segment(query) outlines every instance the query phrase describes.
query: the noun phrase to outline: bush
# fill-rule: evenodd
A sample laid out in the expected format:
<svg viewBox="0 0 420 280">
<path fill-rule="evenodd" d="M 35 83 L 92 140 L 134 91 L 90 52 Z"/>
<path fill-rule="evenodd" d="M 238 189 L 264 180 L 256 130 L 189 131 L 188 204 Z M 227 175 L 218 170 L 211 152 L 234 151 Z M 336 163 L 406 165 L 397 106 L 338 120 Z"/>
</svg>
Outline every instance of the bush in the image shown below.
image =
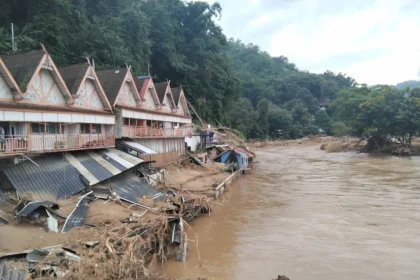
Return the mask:
<svg viewBox="0 0 420 280">
<path fill-rule="evenodd" d="M 349 130 L 347 126 L 342 122 L 335 122 L 331 124 L 331 133 L 335 136 L 343 136 L 348 134 Z"/>
<path fill-rule="evenodd" d="M 303 130 L 304 135 L 315 135 L 319 134 L 319 127 L 318 127 L 314 125 L 310 124 L 310 125 L 304 127 Z"/>
</svg>

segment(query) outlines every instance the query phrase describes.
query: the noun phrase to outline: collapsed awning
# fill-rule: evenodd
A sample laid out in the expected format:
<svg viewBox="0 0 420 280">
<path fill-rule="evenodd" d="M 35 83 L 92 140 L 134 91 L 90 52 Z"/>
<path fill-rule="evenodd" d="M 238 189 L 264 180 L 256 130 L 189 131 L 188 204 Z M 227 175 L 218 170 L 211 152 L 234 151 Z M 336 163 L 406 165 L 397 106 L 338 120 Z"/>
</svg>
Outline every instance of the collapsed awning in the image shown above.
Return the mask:
<svg viewBox="0 0 420 280">
<path fill-rule="evenodd" d="M 153 186 L 149 185 L 145 179 L 146 178 L 139 178 L 139 175 L 132 171 L 128 171 L 112 178 L 105 183 L 100 184 L 96 185 L 92 188 L 94 195 L 99 194 L 103 194 L 105 190 L 109 190 L 110 186 L 122 200 L 135 204 L 139 202 L 137 200 L 145 196 L 150 196 L 157 197 L 160 192 L 156 190 Z"/>
<path fill-rule="evenodd" d="M 7 168 L 3 170 L 6 177 L 19 196 L 25 196 L 29 199 L 34 200 L 48 200 L 65 199 L 83 190 L 87 187 L 108 179 L 143 162 L 143 160 L 113 148 L 108 149 L 88 150 L 71 152 L 46 154 L 32 158 L 33 162 L 29 161 L 25 161 L 21 163 Z"/>
</svg>

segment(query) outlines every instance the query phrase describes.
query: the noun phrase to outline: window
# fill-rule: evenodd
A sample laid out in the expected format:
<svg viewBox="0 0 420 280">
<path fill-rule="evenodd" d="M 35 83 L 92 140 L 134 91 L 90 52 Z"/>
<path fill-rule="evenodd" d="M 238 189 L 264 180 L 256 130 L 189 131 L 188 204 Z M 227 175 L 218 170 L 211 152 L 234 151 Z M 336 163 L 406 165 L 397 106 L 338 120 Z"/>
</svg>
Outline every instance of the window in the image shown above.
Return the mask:
<svg viewBox="0 0 420 280">
<path fill-rule="evenodd" d="M 32 123 L 31 126 L 32 134 L 41 134 L 45 133 L 45 128 L 44 124 L 38 123 Z"/>
<path fill-rule="evenodd" d="M 130 124 L 130 119 L 128 118 L 124 118 L 124 125 L 129 126 Z"/>
<path fill-rule="evenodd" d="M 101 124 L 81 124 L 81 133 L 84 134 L 91 134 L 89 133 L 96 134 L 100 134 L 102 130 Z"/>
<path fill-rule="evenodd" d="M 92 124 L 92 129 L 91 133 L 96 134 L 100 134 L 101 132 L 101 124 Z"/>
<path fill-rule="evenodd" d="M 90 132 L 90 124 L 82 124 L 80 125 L 81 131 L 81 133 L 84 134 L 89 134 Z"/>
<path fill-rule="evenodd" d="M 54 123 L 52 123 L 48 124 L 47 122 L 47 133 L 50 134 L 60 134 L 60 124 Z"/>
</svg>

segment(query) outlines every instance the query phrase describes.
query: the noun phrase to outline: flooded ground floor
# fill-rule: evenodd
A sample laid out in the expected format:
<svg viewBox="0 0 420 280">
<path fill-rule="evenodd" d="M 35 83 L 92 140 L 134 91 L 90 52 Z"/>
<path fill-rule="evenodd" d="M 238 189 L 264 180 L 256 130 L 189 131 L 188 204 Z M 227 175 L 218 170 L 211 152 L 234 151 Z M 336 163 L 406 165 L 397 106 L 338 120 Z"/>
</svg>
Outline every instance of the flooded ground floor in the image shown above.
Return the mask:
<svg viewBox="0 0 420 280">
<path fill-rule="evenodd" d="M 192 240 L 190 244 L 187 263 L 170 261 L 164 265 L 163 271 L 172 278 L 191 279 L 206 277 L 213 279 L 273 279 L 280 275 L 287 275 L 291 280 L 308 279 L 313 280 L 342 279 L 420 279 L 420 157 L 405 158 L 391 157 L 379 157 L 353 153 L 327 153 L 319 149 L 319 145 L 297 145 L 284 147 L 271 147 L 258 151 L 258 163 L 252 174 L 240 178 L 223 197 L 222 206 L 215 206 L 211 217 L 203 217 L 192 223 L 198 238 L 199 255 Z M 194 233 L 189 232 L 188 237 L 194 240 Z"/>
</svg>

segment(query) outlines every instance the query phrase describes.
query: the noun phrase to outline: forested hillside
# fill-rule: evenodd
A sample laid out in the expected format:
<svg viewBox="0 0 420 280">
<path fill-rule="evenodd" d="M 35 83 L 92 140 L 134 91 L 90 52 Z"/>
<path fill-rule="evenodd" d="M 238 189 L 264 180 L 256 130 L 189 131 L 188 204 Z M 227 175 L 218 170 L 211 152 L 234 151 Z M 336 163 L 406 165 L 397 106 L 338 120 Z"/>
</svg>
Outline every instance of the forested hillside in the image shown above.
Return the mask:
<svg viewBox="0 0 420 280">
<path fill-rule="evenodd" d="M 78 0 L 13 0 L 0 2 L 0 53 L 11 53 L 10 32 L 10 23 L 14 22 L 17 50 L 21 51 L 39 49 L 42 42 L 60 66 L 85 62 L 85 56 L 95 60 L 96 67 L 100 69 L 123 67 L 127 64 L 132 65 L 135 75 L 145 75 L 149 71 L 156 81 L 171 80 L 173 87 L 182 84 L 189 100 L 203 119 L 210 123 L 220 122 L 239 130 L 248 138 L 296 138 L 322 131 L 328 134 L 338 135 L 351 134 L 363 136 L 381 133 L 386 136 L 406 132 L 393 130 L 389 127 L 392 121 L 394 128 L 400 124 L 406 125 L 410 115 L 404 113 L 408 108 L 417 109 L 417 92 L 403 92 L 393 87 L 370 88 L 357 86 L 355 81 L 344 74 L 327 71 L 322 74 L 314 74 L 301 70 L 284 56 L 272 57 L 255 45 L 246 45 L 237 39 L 227 39 L 217 22 L 223 11 L 219 4 L 210 5 L 204 2 L 192 2 L 177 0 L 104 0 L 97 1 Z M 398 100 L 399 116 L 390 114 Z M 411 123 L 410 133 L 417 133 L 417 124 Z M 385 116 L 391 116 L 397 120 L 390 121 Z M 376 107 L 375 98 L 382 107 Z M 373 109 L 377 110 L 376 115 L 372 115 Z M 387 108 L 389 112 L 381 112 Z"/>
<path fill-rule="evenodd" d="M 412 87 L 410 88 L 416 87 L 420 87 L 420 81 L 414 80 L 407 80 L 409 81 L 405 81 L 397 84 L 396 87 L 400 89 L 403 89 L 407 87 Z"/>
</svg>

